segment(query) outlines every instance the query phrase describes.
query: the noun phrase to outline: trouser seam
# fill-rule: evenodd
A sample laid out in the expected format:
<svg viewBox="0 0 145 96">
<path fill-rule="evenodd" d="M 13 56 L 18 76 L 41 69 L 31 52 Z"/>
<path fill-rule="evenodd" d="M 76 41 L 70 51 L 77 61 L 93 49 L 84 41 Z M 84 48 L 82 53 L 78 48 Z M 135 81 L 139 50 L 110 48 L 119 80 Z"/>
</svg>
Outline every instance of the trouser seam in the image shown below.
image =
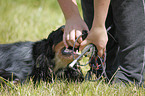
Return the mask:
<svg viewBox="0 0 145 96">
<path fill-rule="evenodd" d="M 145 66 L 145 45 L 144 48 L 144 53 L 143 60 L 143 64 L 141 72 L 141 78 L 139 84 L 140 85 L 141 85 L 143 78 L 144 66 L 145 68 L 144 64 Z"/>
<path fill-rule="evenodd" d="M 144 0 L 143 1 L 144 13 L 145 15 L 145 4 Z"/>
</svg>

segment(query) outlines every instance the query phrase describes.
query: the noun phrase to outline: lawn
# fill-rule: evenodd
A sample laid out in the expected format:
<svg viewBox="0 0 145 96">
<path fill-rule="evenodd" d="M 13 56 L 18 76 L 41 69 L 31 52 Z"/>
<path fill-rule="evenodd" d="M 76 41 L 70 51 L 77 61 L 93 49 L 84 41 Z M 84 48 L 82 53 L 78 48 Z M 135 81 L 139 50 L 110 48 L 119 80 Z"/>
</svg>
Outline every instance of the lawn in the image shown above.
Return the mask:
<svg viewBox="0 0 145 96">
<path fill-rule="evenodd" d="M 0 44 L 6 43 L 10 43 L 20 41 L 36 41 L 45 38 L 49 35 L 49 33 L 61 26 L 65 24 L 65 21 L 61 10 L 57 2 L 57 0 L 0 0 Z M 69 96 L 67 95 L 74 96 L 144 96 L 145 92 L 145 90 L 143 87 L 139 87 L 139 88 L 133 85 L 124 86 L 122 85 L 116 84 L 110 85 L 106 84 L 102 79 L 101 81 L 95 82 L 85 81 L 81 83 L 72 83 L 64 81 L 57 81 L 53 83 L 40 82 L 40 84 L 33 85 L 32 81 L 26 83 L 21 85 L 20 84 L 16 85 L 9 84 L 6 86 L 0 86 L 0 96 Z M 84 75 L 89 67 L 83 67 L 83 69 Z M 76 0 L 78 1 L 79 8 L 81 12 L 80 5 L 80 0 Z M 84 59 L 83 58 L 82 63 L 84 63 L 88 60 Z"/>
</svg>

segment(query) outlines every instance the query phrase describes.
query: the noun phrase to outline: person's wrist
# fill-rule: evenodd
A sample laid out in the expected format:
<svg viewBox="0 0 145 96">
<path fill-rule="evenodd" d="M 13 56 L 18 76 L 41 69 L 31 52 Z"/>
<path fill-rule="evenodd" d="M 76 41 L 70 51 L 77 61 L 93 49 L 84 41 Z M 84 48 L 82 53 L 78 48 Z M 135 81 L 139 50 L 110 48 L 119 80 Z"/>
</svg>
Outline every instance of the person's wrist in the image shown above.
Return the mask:
<svg viewBox="0 0 145 96">
<path fill-rule="evenodd" d="M 73 15 L 72 15 L 65 17 L 66 22 L 67 21 L 72 20 L 76 20 L 81 19 L 80 15 L 75 14 Z"/>
<path fill-rule="evenodd" d="M 94 26 L 91 28 L 91 32 L 94 32 L 99 34 L 100 33 L 106 33 L 106 29 L 105 26 Z"/>
</svg>

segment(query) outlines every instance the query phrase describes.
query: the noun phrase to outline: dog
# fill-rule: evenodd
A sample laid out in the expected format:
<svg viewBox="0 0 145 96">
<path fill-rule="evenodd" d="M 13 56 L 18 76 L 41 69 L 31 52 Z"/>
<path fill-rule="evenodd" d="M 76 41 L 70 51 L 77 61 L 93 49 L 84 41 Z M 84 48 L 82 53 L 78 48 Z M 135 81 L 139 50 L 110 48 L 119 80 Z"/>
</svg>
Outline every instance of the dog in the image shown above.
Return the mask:
<svg viewBox="0 0 145 96">
<path fill-rule="evenodd" d="M 79 56 L 76 52 L 72 53 L 72 47 L 68 47 L 70 48 L 66 49 L 63 42 L 63 35 L 64 25 L 56 30 L 50 33 L 50 34 L 47 39 L 45 39 L 35 42 L 28 41 L 24 42 L 18 42 L 10 44 L 0 44 L 0 77 L 1 77 L 7 80 L 13 81 L 14 83 L 19 81 L 20 82 L 22 83 L 26 81 L 27 79 L 32 78 L 32 79 L 35 83 L 37 81 L 39 82 L 40 80 L 52 82 L 53 79 L 54 81 L 54 78 L 62 79 L 66 79 L 69 81 L 77 81 L 81 82 L 85 79 L 84 78 L 81 68 L 79 66 L 75 65 L 74 68 L 69 68 L 68 65 L 70 63 L 73 61 L 73 53 L 75 58 L 76 58 Z"/>
</svg>

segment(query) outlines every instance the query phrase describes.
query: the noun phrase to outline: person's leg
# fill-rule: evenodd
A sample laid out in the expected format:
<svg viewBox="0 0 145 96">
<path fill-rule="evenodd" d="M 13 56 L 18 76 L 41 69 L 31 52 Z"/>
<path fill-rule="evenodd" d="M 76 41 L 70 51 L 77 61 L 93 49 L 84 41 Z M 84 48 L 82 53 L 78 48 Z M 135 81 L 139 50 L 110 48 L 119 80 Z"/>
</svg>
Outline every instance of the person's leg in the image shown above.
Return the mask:
<svg viewBox="0 0 145 96">
<path fill-rule="evenodd" d="M 112 0 L 111 4 L 113 12 L 113 18 L 117 34 L 118 42 L 120 47 L 119 60 L 120 65 L 120 69 L 115 76 L 116 82 L 120 82 L 121 81 L 127 83 L 131 82 L 132 83 L 141 84 L 143 80 L 144 63 L 145 49 L 145 16 L 144 11 L 143 0 Z"/>
<path fill-rule="evenodd" d="M 86 23 L 90 31 L 90 29 L 91 29 L 94 16 L 94 5 L 93 0 L 81 0 L 82 9 L 83 13 L 84 20 Z"/>
<path fill-rule="evenodd" d="M 106 60 L 106 72 L 109 79 L 111 78 L 116 71 L 119 65 L 118 61 L 117 57 L 118 59 L 118 54 L 119 50 L 118 41 L 116 37 L 116 30 L 113 19 L 112 17 L 113 17 L 112 11 L 112 7 L 110 5 L 108 12 L 108 14 L 106 20 L 106 28 L 107 30 L 110 26 L 111 28 L 108 32 L 108 42 L 106 48 L 107 57 Z"/>
</svg>

